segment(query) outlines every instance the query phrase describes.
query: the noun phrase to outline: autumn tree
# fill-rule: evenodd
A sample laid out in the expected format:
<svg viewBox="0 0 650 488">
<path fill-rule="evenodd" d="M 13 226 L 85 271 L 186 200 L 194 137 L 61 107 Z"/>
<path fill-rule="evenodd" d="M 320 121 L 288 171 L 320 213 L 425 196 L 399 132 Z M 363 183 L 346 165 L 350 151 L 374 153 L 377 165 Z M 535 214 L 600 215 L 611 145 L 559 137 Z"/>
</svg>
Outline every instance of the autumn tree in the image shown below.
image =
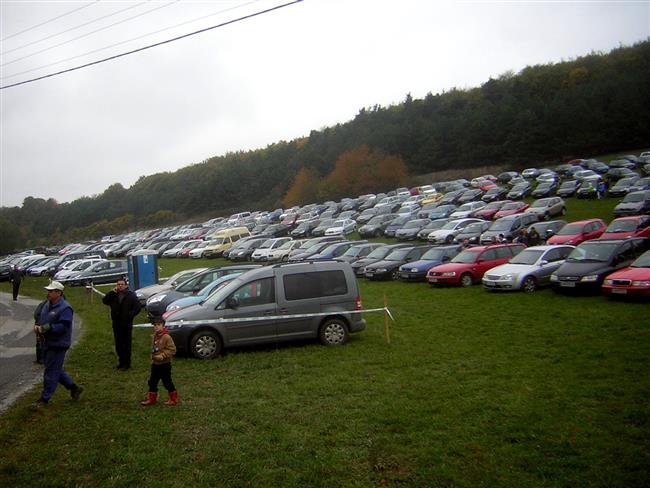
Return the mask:
<svg viewBox="0 0 650 488">
<path fill-rule="evenodd" d="M 316 200 L 319 178 L 317 173 L 313 170 L 303 167 L 298 172 L 295 177 L 291 186 L 282 200 L 283 205 L 286 207 L 290 207 L 296 205 L 308 203 Z"/>
</svg>

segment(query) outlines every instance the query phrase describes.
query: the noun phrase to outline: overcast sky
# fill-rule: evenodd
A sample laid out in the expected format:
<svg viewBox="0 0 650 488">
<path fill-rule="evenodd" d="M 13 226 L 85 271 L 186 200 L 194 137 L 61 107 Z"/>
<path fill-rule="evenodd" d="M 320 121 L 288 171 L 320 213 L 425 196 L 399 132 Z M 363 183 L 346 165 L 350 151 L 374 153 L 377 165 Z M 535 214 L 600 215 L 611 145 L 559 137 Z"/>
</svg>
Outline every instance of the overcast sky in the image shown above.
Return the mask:
<svg viewBox="0 0 650 488">
<path fill-rule="evenodd" d="M 113 183 L 131 186 L 141 176 L 175 169 L 233 151 L 254 149 L 307 135 L 310 131 L 350 120 L 362 107 L 400 103 L 408 92 L 416 99 L 452 88 L 471 88 L 510 70 L 517 72 L 528 65 L 563 61 L 595 51 L 606 52 L 621 45 L 629 45 L 650 37 L 650 1 L 539 1 L 305 0 L 281 9 L 108 62 L 0 91 L 1 140 L 0 169 L 0 206 L 19 206 L 27 195 L 64 202 L 101 193 Z M 287 3 L 267 0 L 159 1 L 0 1 L 0 85 L 5 86 L 99 60 Z"/>
</svg>

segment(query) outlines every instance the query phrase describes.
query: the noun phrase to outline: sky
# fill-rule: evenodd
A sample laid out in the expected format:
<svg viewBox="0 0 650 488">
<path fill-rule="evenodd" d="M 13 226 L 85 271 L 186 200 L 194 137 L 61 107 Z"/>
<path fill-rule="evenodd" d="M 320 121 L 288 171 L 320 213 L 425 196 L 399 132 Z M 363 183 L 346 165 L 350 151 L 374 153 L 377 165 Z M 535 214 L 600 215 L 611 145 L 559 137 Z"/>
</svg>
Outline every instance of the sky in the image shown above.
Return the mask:
<svg viewBox="0 0 650 488">
<path fill-rule="evenodd" d="M 363 108 L 401 103 L 409 92 L 414 99 L 456 88 L 473 88 L 508 71 L 516 73 L 527 66 L 565 61 L 649 39 L 650 35 L 650 1 L 533 1 L 305 0 L 162 45 L 91 66 L 12 87 L 8 85 L 70 69 L 288 4 L 292 0 L 132 1 L 89 0 L 79 1 L 0 1 L 0 87 L 0 130 L 0 206 L 20 206 L 26 196 L 69 202 L 83 196 L 97 195 L 116 182 L 128 188 L 142 176 L 176 170 L 228 152 L 254 150 L 282 140 L 288 141 L 353 118 Z"/>
</svg>

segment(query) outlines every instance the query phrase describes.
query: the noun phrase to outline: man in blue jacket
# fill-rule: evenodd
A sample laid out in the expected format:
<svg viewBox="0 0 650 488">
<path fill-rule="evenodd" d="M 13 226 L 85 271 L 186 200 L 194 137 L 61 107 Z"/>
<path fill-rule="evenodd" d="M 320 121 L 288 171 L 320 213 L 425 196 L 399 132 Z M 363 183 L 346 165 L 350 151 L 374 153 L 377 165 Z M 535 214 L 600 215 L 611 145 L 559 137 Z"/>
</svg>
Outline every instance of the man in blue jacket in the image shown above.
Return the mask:
<svg viewBox="0 0 650 488">
<path fill-rule="evenodd" d="M 69 375 L 63 369 L 65 355 L 71 344 L 72 339 L 73 309 L 63 297 L 64 286 L 59 281 L 53 281 L 45 288 L 47 292 L 47 302 L 42 308 L 39 320 L 34 328 L 36 333 L 42 335 L 43 339 L 44 381 L 42 394 L 37 403 L 46 406 L 60 383 L 70 392 L 72 399 L 78 400 L 83 390 L 83 386 L 77 385 Z"/>
</svg>

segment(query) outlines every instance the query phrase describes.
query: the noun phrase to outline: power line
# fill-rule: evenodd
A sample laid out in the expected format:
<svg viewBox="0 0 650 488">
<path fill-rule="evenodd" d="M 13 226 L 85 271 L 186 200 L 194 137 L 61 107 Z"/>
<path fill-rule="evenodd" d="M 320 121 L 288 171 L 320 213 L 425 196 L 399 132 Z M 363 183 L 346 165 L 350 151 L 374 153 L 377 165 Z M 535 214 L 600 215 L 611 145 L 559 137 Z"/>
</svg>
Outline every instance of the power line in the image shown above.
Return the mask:
<svg viewBox="0 0 650 488">
<path fill-rule="evenodd" d="M 40 50 L 5 63 L 0 65 L 0 67 L 3 67 L 42 53 L 69 43 L 89 36 L 112 27 L 145 15 L 157 10 L 160 10 L 180 1 L 181 0 L 174 0 L 168 3 L 151 9 L 123 20 L 95 30 L 71 39 Z"/>
<path fill-rule="evenodd" d="M 92 20 L 87 22 L 65 30 L 28 43 L 18 47 L 8 50 L 4 52 L 0 53 L 0 56 L 4 56 L 8 54 L 16 51 L 58 36 L 72 31 L 110 17 L 114 16 L 131 9 L 136 8 L 152 0 L 147 0 L 134 5 L 133 5 L 117 11 Z M 34 54 L 28 55 L 30 56 Z"/>
<path fill-rule="evenodd" d="M 67 12 L 48 20 L 19 32 L 15 33 L 4 38 L 0 39 L 0 43 L 6 40 L 17 36 L 24 33 L 42 26 L 54 21 L 71 14 L 78 11 L 86 8 L 94 4 L 99 2 L 101 0 L 95 0 L 95 1 Z"/>
<path fill-rule="evenodd" d="M 0 76 L 0 80 L 5 80 L 53 66 L 80 58 L 122 45 L 154 35 L 162 32 L 189 24 L 223 13 L 241 8 L 252 4 L 261 0 L 252 0 L 246 3 L 224 9 L 171 26 L 126 40 L 122 41 L 77 55 L 33 68 L 7 76 Z"/>
<path fill-rule="evenodd" d="M 130 51 L 68 69 L 16 83 L 4 86 L 0 86 L 0 90 L 14 87 L 77 70 L 109 61 L 166 44 L 202 33 L 218 28 L 249 19 L 289 6 L 302 2 L 304 0 L 294 0 L 287 3 L 247 15 L 209 27 L 173 38 Z"/>
</svg>

